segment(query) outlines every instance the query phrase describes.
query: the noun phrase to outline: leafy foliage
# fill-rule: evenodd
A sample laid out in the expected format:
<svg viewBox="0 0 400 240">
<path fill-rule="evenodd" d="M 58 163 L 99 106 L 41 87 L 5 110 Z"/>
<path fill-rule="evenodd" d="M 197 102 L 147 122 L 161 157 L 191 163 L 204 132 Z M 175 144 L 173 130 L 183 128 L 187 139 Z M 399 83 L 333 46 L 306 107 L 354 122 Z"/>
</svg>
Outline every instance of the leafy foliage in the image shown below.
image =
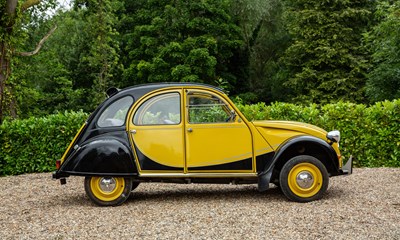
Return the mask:
<svg viewBox="0 0 400 240">
<path fill-rule="evenodd" d="M 24 120 L 4 121 L 0 128 L 0 175 L 11 175 L 38 172 L 45 172 L 54 170 L 55 166 L 55 160 L 60 158 L 79 128 L 88 116 L 85 112 L 65 112 L 45 117 L 37 118 L 32 117 Z"/>
<path fill-rule="evenodd" d="M 379 18 L 383 20 L 364 36 L 367 42 L 367 46 L 371 53 L 372 59 L 372 69 L 368 75 L 367 86 L 367 94 L 372 101 L 392 100 L 393 99 L 400 98 L 400 5 L 394 3 L 390 6 L 388 2 L 381 2 L 375 14 Z"/>
<path fill-rule="evenodd" d="M 237 27 L 228 13 L 229 1 L 199 1 L 195 0 L 185 1 L 165 1 L 157 0 L 147 1 L 141 0 L 126 3 L 120 31 L 127 54 L 124 59 L 124 65 L 126 69 L 124 73 L 124 79 L 127 84 L 173 81 L 178 82 L 201 82 L 213 84 L 220 78 L 225 79 L 231 84 L 235 79 L 228 71 L 230 59 L 233 55 L 233 50 L 241 45 Z M 134 26 L 128 28 L 125 26 Z"/>
<path fill-rule="evenodd" d="M 237 95 L 245 101 L 251 103 L 262 101 L 270 102 L 272 100 L 283 100 L 285 95 L 288 91 L 282 84 L 282 67 L 278 60 L 288 46 L 290 38 L 288 33 L 284 26 L 285 25 L 283 17 L 284 10 L 283 1 L 279 0 L 272 0 L 268 1 L 262 0 L 236 0 L 232 2 L 232 14 L 237 20 L 237 24 L 240 28 L 241 36 L 243 40 L 243 44 L 238 52 L 236 61 L 238 65 L 234 72 L 239 78 L 235 85 L 236 89 L 231 92 Z"/>
<path fill-rule="evenodd" d="M 364 105 L 345 102 L 340 102 L 336 104 L 329 104 L 319 107 L 314 103 L 306 107 L 287 103 L 274 103 L 270 106 L 260 103 L 251 105 L 237 104 L 242 113 L 250 120 L 286 120 L 299 121 L 313 124 L 328 130 L 337 129 L 341 131 L 342 138 L 340 144 L 340 149 L 346 159 L 352 154 L 355 158 L 355 165 L 359 167 L 400 167 L 400 100 L 395 100 L 391 102 L 387 101 L 377 103 L 368 107 Z M 31 118 L 23 120 L 5 121 L 0 127 L 0 175 L 9 175 L 36 172 L 44 172 L 54 170 L 54 160 L 60 158 L 79 128 L 89 115 L 82 112 L 66 112 L 39 118 Z M 211 114 L 210 118 L 216 117 L 222 119 L 220 109 L 216 109 L 215 114 Z M 200 121 L 208 121 L 208 119 L 196 119 Z"/>
<path fill-rule="evenodd" d="M 370 0 L 359 0 L 355 1 L 341 0 L 332 1 L 328 0 L 288 0 L 288 9 L 285 13 L 287 21 L 287 26 L 293 41 L 286 51 L 285 55 L 282 60 L 290 71 L 289 79 L 285 82 L 285 86 L 293 89 L 293 96 L 296 101 L 324 103 L 339 99 L 360 102 L 364 101 L 365 81 L 364 73 L 367 67 L 364 51 L 360 48 L 362 36 L 368 25 L 368 20 L 371 15 L 369 8 Z"/>
<path fill-rule="evenodd" d="M 329 104 L 319 107 L 315 104 L 311 104 L 307 106 L 296 105 L 288 103 L 277 103 L 267 106 L 263 103 L 248 105 L 238 104 L 239 108 L 246 117 L 250 120 L 287 120 L 304 122 L 316 125 L 325 129 L 328 131 L 336 129 L 340 130 L 342 139 L 340 143 L 340 148 L 345 158 L 353 155 L 355 159 L 355 165 L 359 167 L 400 167 L 400 100 L 395 100 L 391 102 L 387 101 L 382 102 L 378 102 L 369 107 L 362 104 L 357 104 L 346 102 L 340 102 L 336 104 Z"/>
</svg>

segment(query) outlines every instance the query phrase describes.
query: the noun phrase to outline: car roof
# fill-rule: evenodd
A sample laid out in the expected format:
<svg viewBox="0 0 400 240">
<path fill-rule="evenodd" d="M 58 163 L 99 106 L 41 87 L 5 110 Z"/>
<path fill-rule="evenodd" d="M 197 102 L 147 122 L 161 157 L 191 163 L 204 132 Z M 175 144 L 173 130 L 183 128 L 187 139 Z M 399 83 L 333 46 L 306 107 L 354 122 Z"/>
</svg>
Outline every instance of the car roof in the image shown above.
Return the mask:
<svg viewBox="0 0 400 240">
<path fill-rule="evenodd" d="M 203 87 L 210 88 L 219 92 L 224 93 L 222 89 L 211 85 L 199 83 L 179 83 L 171 82 L 169 83 L 156 83 L 142 84 L 129 87 L 120 90 L 116 93 L 111 96 L 112 98 L 116 97 L 118 98 L 123 95 L 130 95 L 134 97 L 135 101 L 137 100 L 146 94 L 152 91 L 165 88 L 176 87 Z"/>
</svg>

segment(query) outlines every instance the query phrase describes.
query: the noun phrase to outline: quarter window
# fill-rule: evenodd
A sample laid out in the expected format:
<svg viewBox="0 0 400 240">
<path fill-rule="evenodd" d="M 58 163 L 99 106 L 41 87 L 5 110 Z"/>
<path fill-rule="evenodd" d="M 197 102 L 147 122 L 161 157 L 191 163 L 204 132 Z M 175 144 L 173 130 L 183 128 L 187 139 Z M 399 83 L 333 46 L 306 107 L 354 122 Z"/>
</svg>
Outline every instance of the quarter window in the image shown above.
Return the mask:
<svg viewBox="0 0 400 240">
<path fill-rule="evenodd" d="M 145 101 L 139 108 L 135 113 L 133 121 L 135 125 L 161 125 L 178 124 L 181 122 L 180 99 L 180 93 L 168 93 L 153 97 Z"/>
<path fill-rule="evenodd" d="M 96 124 L 100 127 L 108 127 L 123 126 L 125 123 L 127 113 L 129 109 L 133 102 L 133 98 L 129 96 L 120 99 L 114 102 L 105 109 L 100 116 Z"/>
</svg>

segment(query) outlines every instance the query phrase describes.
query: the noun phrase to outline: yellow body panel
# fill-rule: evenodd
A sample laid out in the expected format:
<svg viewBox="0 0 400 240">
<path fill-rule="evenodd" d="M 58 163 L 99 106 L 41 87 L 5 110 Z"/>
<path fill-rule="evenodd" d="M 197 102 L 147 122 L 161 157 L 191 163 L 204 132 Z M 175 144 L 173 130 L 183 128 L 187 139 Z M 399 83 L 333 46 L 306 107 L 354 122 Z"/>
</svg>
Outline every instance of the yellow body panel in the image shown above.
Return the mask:
<svg viewBox="0 0 400 240">
<path fill-rule="evenodd" d="M 258 129 L 263 128 L 264 128 L 265 133 L 269 136 L 273 137 L 276 135 L 284 135 L 281 137 L 283 137 L 288 134 L 291 135 L 287 132 L 295 132 L 303 134 L 305 134 L 317 137 L 317 138 L 326 139 L 326 134 L 328 133 L 324 130 L 320 128 L 313 125 L 299 122 L 287 121 L 254 121 L 253 123 Z M 268 138 L 269 142 L 270 138 Z M 272 142 L 271 145 L 273 145 Z M 280 137 L 282 136 L 277 136 Z"/>
<path fill-rule="evenodd" d="M 267 139 L 273 150 L 275 150 L 285 141 L 293 137 L 302 135 L 305 135 L 300 132 L 293 131 L 281 129 L 268 128 L 262 127 L 257 127 L 257 130 Z"/>
<path fill-rule="evenodd" d="M 128 116 L 128 129 L 132 141 L 137 148 L 148 157 L 154 161 L 160 164 L 171 167 L 181 168 L 183 169 L 185 164 L 184 139 L 183 133 L 184 125 L 181 116 L 180 123 L 168 125 L 169 124 L 159 125 L 135 125 L 132 121 L 134 114 L 143 103 L 152 98 L 159 95 L 159 90 L 156 93 L 150 94 L 134 104 L 134 105 Z M 162 94 L 174 93 L 178 93 L 182 96 L 182 90 L 183 89 L 175 89 L 167 91 L 163 91 Z M 180 111 L 183 112 L 182 107 L 182 97 L 180 99 Z M 136 154 L 135 160 L 138 161 L 137 152 Z M 137 165 L 141 172 L 139 161 Z"/>
<path fill-rule="evenodd" d="M 182 168 L 184 167 L 184 143 L 182 134 L 183 130 L 181 124 L 176 126 L 136 126 L 132 129 L 136 131 L 136 134 L 131 133 L 132 140 L 140 151 L 148 157 L 156 162 L 166 166 Z"/>
<path fill-rule="evenodd" d="M 321 139 L 326 140 L 326 136 L 327 132 L 323 129 L 313 125 L 299 122 L 287 121 L 254 121 L 253 123 L 259 131 L 272 147 L 275 150 L 284 142 L 288 139 L 296 136 L 305 135 L 310 135 Z M 337 143 L 333 143 L 332 146 L 336 153 L 339 158 L 339 168 L 343 165 L 340 152 L 339 147 Z"/>
<path fill-rule="evenodd" d="M 233 123 L 201 124 L 187 124 L 187 129 L 192 129 L 191 132 L 186 131 L 186 135 L 187 167 L 200 167 L 212 165 L 216 165 L 229 163 L 245 159 L 252 158 L 252 138 L 249 129 L 244 122 L 239 123 L 235 122 Z"/>
</svg>

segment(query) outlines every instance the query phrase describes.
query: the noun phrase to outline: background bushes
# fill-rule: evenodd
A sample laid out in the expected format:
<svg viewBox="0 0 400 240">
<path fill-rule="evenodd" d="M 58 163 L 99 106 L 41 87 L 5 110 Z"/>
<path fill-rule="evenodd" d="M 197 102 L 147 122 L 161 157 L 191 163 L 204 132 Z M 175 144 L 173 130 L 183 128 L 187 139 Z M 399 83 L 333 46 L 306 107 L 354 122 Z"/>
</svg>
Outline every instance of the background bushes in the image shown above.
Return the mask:
<svg viewBox="0 0 400 240">
<path fill-rule="evenodd" d="M 80 127 L 85 121 L 89 114 L 81 112 L 65 112 L 38 118 L 31 118 L 23 120 L 5 121 L 0 126 L 0 175 L 11 175 L 38 172 L 47 172 L 55 169 L 55 160 L 60 158 L 66 149 Z"/>
<path fill-rule="evenodd" d="M 248 105 L 238 104 L 239 108 L 249 120 L 260 120 L 264 119 L 285 120 L 299 121 L 313 124 L 323 128 L 328 131 L 336 129 L 341 131 L 341 136 L 340 149 L 346 159 L 352 154 L 355 165 L 359 167 L 400 167 L 400 99 L 392 101 L 378 102 L 373 105 L 368 107 L 362 104 L 357 104 L 345 102 L 341 102 L 334 104 L 328 104 L 320 107 L 316 104 L 312 104 L 308 106 L 302 106 L 286 103 L 277 103 L 267 106 L 263 103 Z"/>
<path fill-rule="evenodd" d="M 302 106 L 286 103 L 277 103 L 267 106 L 263 103 L 248 105 L 241 104 L 240 100 L 237 105 L 249 120 L 262 120 L 266 119 L 277 120 L 290 120 L 310 123 L 321 127 L 327 130 L 337 129 L 341 131 L 342 137 L 340 148 L 346 159 L 352 154 L 355 159 L 355 165 L 359 167 L 400 167 L 400 98 L 399 100 L 380 102 L 368 107 L 362 104 L 357 104 L 342 102 L 320 106 L 313 104 L 306 106 Z M 77 131 L 89 115 L 82 112 L 65 112 L 40 118 L 31 118 L 23 120 L 5 121 L 0 127 L 0 175 L 10 175 L 26 173 L 53 171 L 55 166 L 55 160 L 60 158 Z"/>
</svg>

